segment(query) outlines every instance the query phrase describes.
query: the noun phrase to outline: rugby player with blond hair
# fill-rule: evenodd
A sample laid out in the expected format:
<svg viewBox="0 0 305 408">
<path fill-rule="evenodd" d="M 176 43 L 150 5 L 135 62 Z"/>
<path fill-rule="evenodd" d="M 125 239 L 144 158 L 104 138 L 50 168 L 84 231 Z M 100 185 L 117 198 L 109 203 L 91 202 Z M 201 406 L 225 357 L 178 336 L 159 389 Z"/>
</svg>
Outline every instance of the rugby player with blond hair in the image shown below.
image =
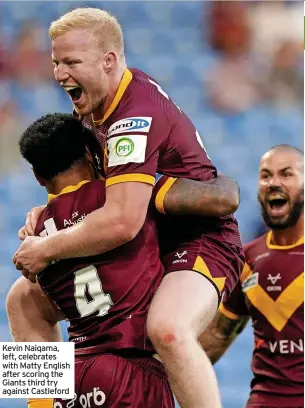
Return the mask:
<svg viewBox="0 0 305 408">
<path fill-rule="evenodd" d="M 159 193 L 154 197 L 158 211 L 165 214 L 164 199 L 169 189 L 178 189 L 182 177 L 185 196 L 190 197 L 189 193 L 198 190 L 201 194 L 199 203 L 192 195 L 187 205 L 178 208 L 184 216 L 175 217 L 168 214 L 164 217 L 164 229 L 160 234 L 164 247 L 162 260 L 165 266 L 166 272 L 152 303 L 148 317 L 147 326 L 148 333 L 165 366 L 174 392 L 182 408 L 221 408 L 221 403 L 216 378 L 209 359 L 198 343 L 198 337 L 211 321 L 217 310 L 220 298 L 226 297 L 233 289 L 240 275 L 244 259 L 236 220 L 231 215 L 237 208 L 239 203 L 237 186 L 226 178 L 218 177 L 217 170 L 208 157 L 199 134 L 190 120 L 153 78 L 136 69 L 128 69 L 126 65 L 122 30 L 117 20 L 106 11 L 92 8 L 77 8 L 52 23 L 49 31 L 52 43 L 52 55 L 55 79 L 69 95 L 74 107 L 74 112 L 85 126 L 93 130 L 105 152 L 104 169 L 106 181 L 106 201 L 104 207 L 90 214 L 79 224 L 44 238 L 26 238 L 14 257 L 14 264 L 31 280 L 53 260 L 90 256 L 107 252 L 132 240 L 142 228 L 156 179 L 156 172 L 164 175 L 159 182 Z M 29 213 L 26 225 L 20 232 L 21 239 L 33 232 L 40 209 Z M 233 205 L 223 211 L 222 201 L 232 187 Z M 205 205 L 212 196 L 214 206 Z"/>
</svg>

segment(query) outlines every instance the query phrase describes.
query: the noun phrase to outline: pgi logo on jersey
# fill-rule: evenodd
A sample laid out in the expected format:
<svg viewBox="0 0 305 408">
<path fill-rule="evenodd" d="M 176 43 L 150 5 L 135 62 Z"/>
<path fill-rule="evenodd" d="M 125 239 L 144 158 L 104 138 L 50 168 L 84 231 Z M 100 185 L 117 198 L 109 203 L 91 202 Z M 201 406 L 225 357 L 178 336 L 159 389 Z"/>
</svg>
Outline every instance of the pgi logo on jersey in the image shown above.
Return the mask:
<svg viewBox="0 0 305 408">
<path fill-rule="evenodd" d="M 179 258 L 177 259 L 172 262 L 173 264 L 180 263 L 186 263 L 187 261 L 187 260 L 182 258 L 186 255 L 187 255 L 187 251 L 183 251 L 182 253 L 178 253 L 178 251 L 175 255 L 175 257 Z"/>
<path fill-rule="evenodd" d="M 258 285 L 259 273 L 257 272 L 255 272 L 242 282 L 242 288 L 243 292 L 245 292 L 250 289 Z"/>
<path fill-rule="evenodd" d="M 266 290 L 270 292 L 273 291 L 281 291 L 281 286 L 278 286 L 276 285 L 277 281 L 281 279 L 281 276 L 279 272 L 276 276 L 272 276 L 269 272 L 267 279 L 268 280 L 271 282 L 272 286 L 267 286 Z"/>
<path fill-rule="evenodd" d="M 128 135 L 128 137 L 120 136 L 111 137 L 107 141 L 107 145 L 109 154 L 108 159 L 108 167 L 127 164 L 128 163 L 145 163 L 145 157 L 147 141 L 147 135 Z"/>
<path fill-rule="evenodd" d="M 121 157 L 124 157 L 130 155 L 134 150 L 134 144 L 132 140 L 128 138 L 123 138 L 119 139 L 115 147 L 116 150 L 116 154 Z"/>
<path fill-rule="evenodd" d="M 116 134 L 127 133 L 137 131 L 141 132 L 148 133 L 150 129 L 152 120 L 152 117 L 131 117 L 129 118 L 123 119 L 118 121 L 111 125 L 108 131 L 108 137 L 112 136 Z"/>
</svg>

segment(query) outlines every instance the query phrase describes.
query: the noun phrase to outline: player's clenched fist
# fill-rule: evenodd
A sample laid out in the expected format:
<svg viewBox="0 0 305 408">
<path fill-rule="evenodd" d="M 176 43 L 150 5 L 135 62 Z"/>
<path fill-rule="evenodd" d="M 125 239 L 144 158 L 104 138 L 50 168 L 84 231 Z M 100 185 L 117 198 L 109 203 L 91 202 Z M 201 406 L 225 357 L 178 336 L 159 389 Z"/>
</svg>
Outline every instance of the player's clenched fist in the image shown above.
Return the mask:
<svg viewBox="0 0 305 408">
<path fill-rule="evenodd" d="M 22 244 L 13 257 L 13 262 L 17 270 L 21 270 L 23 275 L 32 282 L 35 282 L 37 273 L 38 273 L 47 267 L 50 262 L 47 258 L 45 252 L 45 239 L 38 237 L 26 237 Z"/>
<path fill-rule="evenodd" d="M 46 206 L 44 205 L 45 206 L 34 207 L 31 211 L 27 213 L 25 226 L 22 227 L 18 232 L 19 239 L 23 241 L 26 237 L 30 236 L 34 236 L 34 232 L 39 218 L 43 210 Z"/>
</svg>

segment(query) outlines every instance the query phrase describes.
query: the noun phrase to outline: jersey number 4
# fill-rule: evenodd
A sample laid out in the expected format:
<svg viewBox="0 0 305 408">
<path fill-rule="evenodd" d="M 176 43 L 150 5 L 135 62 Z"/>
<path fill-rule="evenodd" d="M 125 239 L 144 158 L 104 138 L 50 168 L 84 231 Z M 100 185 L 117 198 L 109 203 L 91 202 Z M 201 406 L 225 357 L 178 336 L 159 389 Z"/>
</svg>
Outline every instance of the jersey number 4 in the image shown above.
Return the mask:
<svg viewBox="0 0 305 408">
<path fill-rule="evenodd" d="M 110 308 L 113 304 L 112 300 L 109 294 L 105 294 L 103 290 L 102 283 L 98 275 L 96 267 L 92 265 L 90 265 L 79 270 L 75 272 L 75 278 L 74 283 L 75 291 L 74 293 L 76 302 L 76 306 L 79 312 L 81 317 L 84 317 L 92 314 L 98 312 L 97 316 L 103 316 L 107 314 Z"/>
<path fill-rule="evenodd" d="M 102 283 L 98 275 L 96 267 L 92 265 L 90 265 L 74 272 L 75 277 L 74 280 L 74 295 L 77 308 L 81 318 L 92 314 L 98 312 L 97 316 L 102 316 L 106 315 L 113 304 L 111 297 L 103 291 Z M 41 232 L 40 236 L 44 237 L 56 232 L 57 228 L 54 219 L 50 218 L 44 222 L 45 229 Z"/>
</svg>

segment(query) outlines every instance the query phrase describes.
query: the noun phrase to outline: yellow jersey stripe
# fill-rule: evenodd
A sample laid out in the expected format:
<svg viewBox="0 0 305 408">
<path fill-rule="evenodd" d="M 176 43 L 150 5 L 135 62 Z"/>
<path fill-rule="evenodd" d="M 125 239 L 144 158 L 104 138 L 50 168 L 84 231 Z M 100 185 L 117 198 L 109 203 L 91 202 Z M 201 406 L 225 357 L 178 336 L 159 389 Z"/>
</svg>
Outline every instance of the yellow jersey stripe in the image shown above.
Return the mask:
<svg viewBox="0 0 305 408">
<path fill-rule="evenodd" d="M 171 187 L 177 179 L 178 178 L 169 177 L 160 189 L 157 194 L 155 200 L 155 206 L 158 212 L 163 213 L 161 214 L 166 214 L 166 212 L 164 206 L 164 200 L 167 193 L 170 189 Z"/>
<path fill-rule="evenodd" d="M 246 295 L 252 304 L 269 322 L 278 332 L 282 331 L 288 321 L 294 313 L 304 302 L 304 271 L 286 287 L 278 298 L 274 301 L 264 290 L 260 285 L 255 286 L 247 290 Z"/>
<path fill-rule="evenodd" d="M 140 182 L 152 185 L 154 185 L 155 179 L 153 176 L 139 173 L 135 173 L 131 174 L 125 174 L 112 177 L 106 179 L 106 187 L 108 187 L 115 184 L 127 182 Z"/>
<path fill-rule="evenodd" d="M 251 271 L 250 266 L 246 263 L 245 262 L 244 267 L 242 273 L 240 277 L 240 281 L 241 283 L 245 281 L 253 272 Z"/>
<path fill-rule="evenodd" d="M 266 237 L 266 244 L 269 249 L 284 250 L 291 249 L 296 247 L 302 244 L 304 244 L 304 236 L 301 237 L 296 243 L 289 245 L 282 246 L 278 245 L 275 245 L 271 243 L 272 237 L 272 231 L 269 231 Z"/>
<path fill-rule="evenodd" d="M 215 284 L 219 291 L 221 294 L 221 292 L 224 287 L 226 279 L 225 277 L 213 278 L 206 264 L 202 258 L 203 257 L 197 256 L 193 269 L 201 273 L 211 280 Z"/>
<path fill-rule="evenodd" d="M 232 312 L 225 308 L 225 306 L 221 303 L 219 307 L 219 310 L 223 315 L 232 320 L 239 320 L 240 318 L 240 316 Z"/>
<path fill-rule="evenodd" d="M 128 86 L 132 80 L 133 75 L 132 74 L 130 70 L 126 68 L 115 96 L 110 106 L 109 107 L 101 120 L 95 121 L 94 120 L 93 114 L 91 114 L 92 116 L 92 120 L 95 126 L 98 126 L 105 122 L 110 116 L 116 108 L 123 96 Z"/>
<path fill-rule="evenodd" d="M 82 186 L 85 184 L 91 182 L 88 180 L 84 180 L 80 182 L 77 185 L 73 186 L 68 186 L 63 189 L 60 193 L 56 195 L 52 194 L 48 194 L 48 202 L 49 202 L 60 195 L 76 191 Z"/>
</svg>

